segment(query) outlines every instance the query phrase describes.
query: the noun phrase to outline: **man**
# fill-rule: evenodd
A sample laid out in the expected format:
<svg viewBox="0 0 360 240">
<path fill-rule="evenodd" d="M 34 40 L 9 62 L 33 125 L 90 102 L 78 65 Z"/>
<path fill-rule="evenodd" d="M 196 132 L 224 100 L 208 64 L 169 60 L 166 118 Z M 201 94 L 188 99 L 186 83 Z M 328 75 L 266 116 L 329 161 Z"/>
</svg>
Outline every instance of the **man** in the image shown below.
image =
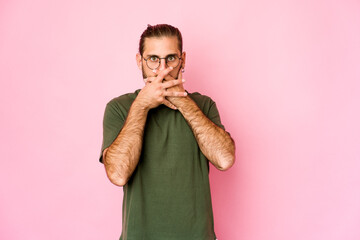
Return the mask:
<svg viewBox="0 0 360 240">
<path fill-rule="evenodd" d="M 185 67 L 186 53 L 182 51 L 182 36 L 178 29 L 170 25 L 162 24 L 148 27 L 141 36 L 139 47 L 139 52 L 136 56 L 137 64 L 143 75 L 145 86 L 140 90 L 114 98 L 106 106 L 103 125 L 103 141 L 100 159 L 104 164 L 107 175 L 110 181 L 117 186 L 123 186 L 124 196 L 123 200 L 122 233 L 119 240 L 216 240 L 214 229 L 209 180 L 209 160 L 218 170 L 226 170 L 233 165 L 235 157 L 235 145 L 229 134 L 225 131 L 220 119 L 215 103 L 209 97 L 196 93 L 188 93 L 184 90 L 182 72 Z"/>
</svg>

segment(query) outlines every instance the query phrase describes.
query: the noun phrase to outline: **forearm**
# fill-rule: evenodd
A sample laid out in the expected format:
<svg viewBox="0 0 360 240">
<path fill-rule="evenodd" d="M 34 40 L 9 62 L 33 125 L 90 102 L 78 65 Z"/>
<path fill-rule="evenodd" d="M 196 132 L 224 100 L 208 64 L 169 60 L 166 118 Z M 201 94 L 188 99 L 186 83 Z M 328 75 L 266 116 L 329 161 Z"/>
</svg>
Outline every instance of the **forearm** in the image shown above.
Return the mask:
<svg viewBox="0 0 360 240">
<path fill-rule="evenodd" d="M 125 185 L 135 169 L 138 163 L 141 152 L 143 137 L 144 128 L 147 116 L 148 110 L 137 103 L 136 99 L 131 106 L 127 117 L 123 127 L 119 134 L 112 144 L 104 152 L 103 161 L 105 166 L 106 172 L 110 181 L 116 185 L 121 186 Z"/>
<path fill-rule="evenodd" d="M 229 168 L 233 165 L 235 158 L 235 146 L 234 142 L 227 132 L 222 129 L 215 124 L 205 116 L 201 110 L 196 104 L 189 96 L 185 98 L 178 99 L 174 98 L 169 98 L 170 101 L 177 107 L 184 117 L 188 123 L 192 130 L 200 148 L 202 152 L 207 158 L 217 169 L 221 170 L 225 170 Z"/>
</svg>

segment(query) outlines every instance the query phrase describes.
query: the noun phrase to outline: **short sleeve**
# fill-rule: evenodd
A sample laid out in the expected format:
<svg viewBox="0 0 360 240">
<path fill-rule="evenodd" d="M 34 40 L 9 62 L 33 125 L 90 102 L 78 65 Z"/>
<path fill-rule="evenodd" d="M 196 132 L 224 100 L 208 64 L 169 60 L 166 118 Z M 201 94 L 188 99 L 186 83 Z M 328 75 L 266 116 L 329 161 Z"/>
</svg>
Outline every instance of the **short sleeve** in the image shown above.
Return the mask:
<svg viewBox="0 0 360 240">
<path fill-rule="evenodd" d="M 220 116 L 215 102 L 209 97 L 205 95 L 203 95 L 197 92 L 195 92 L 190 94 L 191 97 L 195 102 L 208 119 L 209 119 L 215 124 L 224 130 L 225 130 L 225 128 L 221 122 Z"/>
<path fill-rule="evenodd" d="M 102 164 L 103 151 L 111 145 L 118 135 L 124 124 L 126 117 L 121 111 L 121 109 L 112 101 L 110 101 L 106 106 L 103 121 L 103 138 L 100 156 L 99 160 Z"/>
<path fill-rule="evenodd" d="M 219 113 L 215 102 L 211 100 L 209 111 L 208 110 L 207 116 L 211 121 L 224 130 L 225 130 L 225 127 L 222 125 Z"/>
</svg>

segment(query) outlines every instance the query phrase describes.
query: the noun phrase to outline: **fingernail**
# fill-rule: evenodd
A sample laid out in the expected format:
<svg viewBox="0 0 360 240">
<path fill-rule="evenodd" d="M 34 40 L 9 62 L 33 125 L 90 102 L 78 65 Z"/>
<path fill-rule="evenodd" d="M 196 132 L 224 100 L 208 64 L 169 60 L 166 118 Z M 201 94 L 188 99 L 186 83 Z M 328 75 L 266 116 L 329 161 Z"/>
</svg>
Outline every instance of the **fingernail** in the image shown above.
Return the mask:
<svg viewBox="0 0 360 240">
<path fill-rule="evenodd" d="M 184 96 L 187 96 L 187 92 L 184 92 Z"/>
<path fill-rule="evenodd" d="M 169 68 L 172 70 L 174 68 L 170 66 Z"/>
<path fill-rule="evenodd" d="M 152 72 L 155 73 L 156 73 L 156 69 L 153 69 Z"/>
<path fill-rule="evenodd" d="M 146 79 L 145 77 L 144 82 L 147 82 L 147 78 Z"/>
<path fill-rule="evenodd" d="M 182 82 L 185 82 L 185 79 L 182 79 Z"/>
</svg>

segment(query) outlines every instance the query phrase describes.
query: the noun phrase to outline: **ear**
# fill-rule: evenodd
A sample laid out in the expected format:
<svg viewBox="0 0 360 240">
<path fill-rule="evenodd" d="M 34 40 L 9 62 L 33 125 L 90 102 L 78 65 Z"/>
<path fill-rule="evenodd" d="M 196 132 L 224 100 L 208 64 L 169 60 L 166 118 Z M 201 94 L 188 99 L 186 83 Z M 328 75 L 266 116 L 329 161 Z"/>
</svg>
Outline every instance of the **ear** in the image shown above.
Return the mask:
<svg viewBox="0 0 360 240">
<path fill-rule="evenodd" d="M 182 60 L 182 63 L 181 68 L 184 69 L 185 69 L 186 57 L 186 52 L 184 51 L 181 56 Z"/>
<path fill-rule="evenodd" d="M 142 70 L 142 58 L 140 54 L 141 53 L 137 53 L 136 55 L 136 59 L 137 65 L 140 70 Z"/>
</svg>

